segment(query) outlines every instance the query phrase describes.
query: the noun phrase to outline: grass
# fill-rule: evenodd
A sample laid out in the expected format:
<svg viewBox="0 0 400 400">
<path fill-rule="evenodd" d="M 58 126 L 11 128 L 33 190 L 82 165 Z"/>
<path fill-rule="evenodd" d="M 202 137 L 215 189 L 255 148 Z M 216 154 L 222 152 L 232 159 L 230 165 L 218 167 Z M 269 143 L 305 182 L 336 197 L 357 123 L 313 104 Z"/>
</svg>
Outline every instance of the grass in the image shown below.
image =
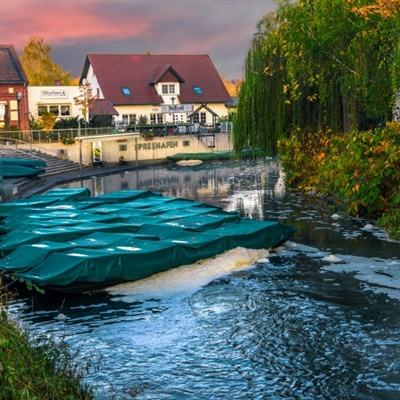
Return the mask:
<svg viewBox="0 0 400 400">
<path fill-rule="evenodd" d="M 89 400 L 94 398 L 91 390 L 82 384 L 82 377 L 87 372 L 86 368 L 79 367 L 74 361 L 66 343 L 57 343 L 47 338 L 31 338 L 27 332 L 22 331 L 9 319 L 5 307 L 10 295 L 2 288 L 0 280 L 0 400 Z"/>
</svg>

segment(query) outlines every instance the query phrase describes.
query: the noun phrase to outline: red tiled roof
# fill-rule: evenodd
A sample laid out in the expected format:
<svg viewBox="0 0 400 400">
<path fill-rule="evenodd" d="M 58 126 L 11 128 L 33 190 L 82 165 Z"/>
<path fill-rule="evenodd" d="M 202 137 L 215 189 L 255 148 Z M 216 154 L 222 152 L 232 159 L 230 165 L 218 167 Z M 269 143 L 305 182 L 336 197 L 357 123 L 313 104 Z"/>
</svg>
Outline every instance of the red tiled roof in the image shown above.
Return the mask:
<svg viewBox="0 0 400 400">
<path fill-rule="evenodd" d="M 170 55 L 106 54 L 89 54 L 86 59 L 81 79 L 85 78 L 90 64 L 92 65 L 95 74 L 105 97 L 115 105 L 142 104 L 162 104 L 162 99 L 157 93 L 152 82 L 170 67 L 185 81 L 180 85 L 181 90 L 179 98 L 182 103 L 197 103 L 226 102 L 230 97 L 217 71 L 208 55 Z M 122 86 L 130 89 L 131 96 L 124 96 L 121 90 Z M 201 88 L 202 94 L 196 95 L 193 90 L 193 85 Z"/>
<path fill-rule="evenodd" d="M 93 116 L 108 115 L 118 115 L 118 113 L 112 105 L 110 101 L 106 99 L 95 99 L 90 102 L 89 109 L 89 115 Z"/>
<path fill-rule="evenodd" d="M 10 84 L 21 83 L 28 83 L 24 72 L 14 48 L 12 45 L 0 45 L 0 83 Z"/>
</svg>

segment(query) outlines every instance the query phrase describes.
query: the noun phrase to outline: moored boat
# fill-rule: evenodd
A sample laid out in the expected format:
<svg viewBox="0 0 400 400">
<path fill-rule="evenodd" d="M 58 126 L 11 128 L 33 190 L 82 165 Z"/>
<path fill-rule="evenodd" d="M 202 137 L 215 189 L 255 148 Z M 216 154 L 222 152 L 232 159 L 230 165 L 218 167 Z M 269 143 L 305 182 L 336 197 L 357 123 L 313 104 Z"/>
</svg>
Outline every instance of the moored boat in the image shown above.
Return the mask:
<svg viewBox="0 0 400 400">
<path fill-rule="evenodd" d="M 88 291 L 95 288 L 109 286 L 121 282 L 142 279 L 156 273 L 218 255 L 233 248 L 242 247 L 255 249 L 276 247 L 285 242 L 294 232 L 294 228 L 275 221 L 256 221 L 239 217 L 236 212 L 226 212 L 217 207 L 195 201 L 170 197 L 147 191 L 122 191 L 89 198 L 86 192 L 57 190 L 46 193 L 39 199 L 34 197 L 25 201 L 25 206 L 14 207 L 11 214 L 7 208 L 0 208 L 0 214 L 3 218 L 1 229 L 5 233 L 0 238 L 0 270 L 5 274 L 44 288 L 61 291 Z"/>
</svg>

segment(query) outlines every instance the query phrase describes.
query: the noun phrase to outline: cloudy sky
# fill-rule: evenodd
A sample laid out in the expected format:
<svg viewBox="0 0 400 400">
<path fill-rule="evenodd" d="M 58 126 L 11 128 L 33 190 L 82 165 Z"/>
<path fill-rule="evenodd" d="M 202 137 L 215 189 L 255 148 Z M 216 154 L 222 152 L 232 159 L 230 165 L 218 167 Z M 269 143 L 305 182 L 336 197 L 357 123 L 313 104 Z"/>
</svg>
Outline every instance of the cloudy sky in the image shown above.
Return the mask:
<svg viewBox="0 0 400 400">
<path fill-rule="evenodd" d="M 149 51 L 156 53 L 187 53 L 210 54 L 220 73 L 228 79 L 236 78 L 242 75 L 244 59 L 258 20 L 267 12 L 276 8 L 274 0 L 0 0 L 0 43 L 14 45 L 19 53 L 31 36 L 41 36 L 52 46 L 54 59 L 66 69 L 72 71 L 75 76 L 80 74 L 85 54 L 89 52 L 100 52 L 141 53 Z"/>
</svg>

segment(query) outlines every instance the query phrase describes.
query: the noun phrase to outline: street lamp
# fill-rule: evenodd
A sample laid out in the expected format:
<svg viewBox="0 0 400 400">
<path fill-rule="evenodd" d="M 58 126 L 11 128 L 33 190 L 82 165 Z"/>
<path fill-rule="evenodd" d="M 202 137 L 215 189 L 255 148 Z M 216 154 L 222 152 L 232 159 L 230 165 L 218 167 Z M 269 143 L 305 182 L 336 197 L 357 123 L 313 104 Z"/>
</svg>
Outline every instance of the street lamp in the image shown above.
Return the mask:
<svg viewBox="0 0 400 400">
<path fill-rule="evenodd" d="M 17 104 L 18 122 L 18 129 L 21 130 L 20 114 L 20 103 L 22 99 L 23 95 L 22 92 L 17 92 L 16 95 Z"/>
</svg>

